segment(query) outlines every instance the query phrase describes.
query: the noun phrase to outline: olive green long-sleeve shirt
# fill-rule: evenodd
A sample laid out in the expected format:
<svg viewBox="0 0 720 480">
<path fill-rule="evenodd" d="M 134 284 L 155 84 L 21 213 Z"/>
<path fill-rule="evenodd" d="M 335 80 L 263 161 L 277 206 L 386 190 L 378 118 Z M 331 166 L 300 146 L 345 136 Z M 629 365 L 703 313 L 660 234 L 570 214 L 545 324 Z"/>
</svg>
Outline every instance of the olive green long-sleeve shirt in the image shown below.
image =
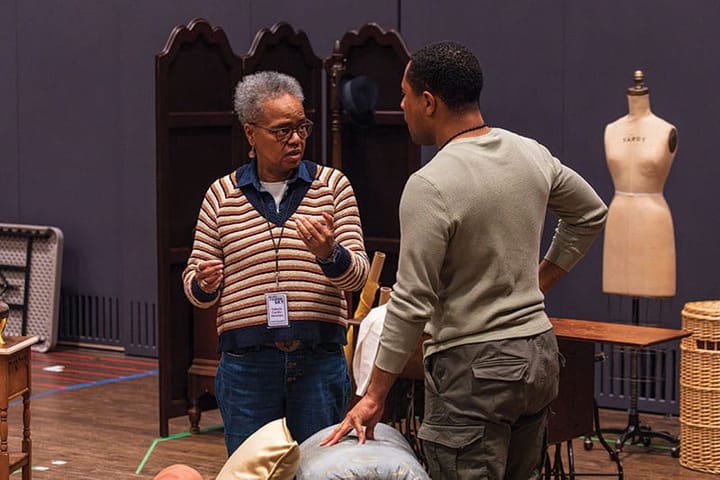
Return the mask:
<svg viewBox="0 0 720 480">
<path fill-rule="evenodd" d="M 556 214 L 559 219 L 553 240 L 544 258 L 568 271 L 580 260 L 604 225 L 607 207 L 587 182 L 573 170 L 565 166 L 538 142 L 499 128 L 494 128 L 485 135 L 455 140 L 442 149 L 430 162 L 410 177 L 403 192 L 400 205 L 401 243 L 397 279 L 389 304 L 375 365 L 388 372 L 399 374 L 425 328 L 432 338 L 425 345 L 425 356 L 458 345 L 539 334 L 551 328 L 544 306 L 544 297 L 538 286 L 538 271 L 541 237 L 547 209 Z"/>
</svg>

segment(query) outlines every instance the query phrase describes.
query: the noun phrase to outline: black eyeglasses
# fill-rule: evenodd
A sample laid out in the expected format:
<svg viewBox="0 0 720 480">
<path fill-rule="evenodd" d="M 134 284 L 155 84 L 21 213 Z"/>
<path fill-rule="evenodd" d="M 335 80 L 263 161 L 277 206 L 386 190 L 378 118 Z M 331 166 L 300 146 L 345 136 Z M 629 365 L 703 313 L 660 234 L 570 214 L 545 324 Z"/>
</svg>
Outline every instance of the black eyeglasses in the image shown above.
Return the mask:
<svg viewBox="0 0 720 480">
<path fill-rule="evenodd" d="M 313 122 L 307 119 L 304 122 L 294 127 L 269 128 L 250 122 L 249 123 L 254 126 L 268 131 L 274 134 L 278 142 L 288 142 L 294 133 L 297 133 L 300 138 L 304 140 L 312 133 Z"/>
</svg>

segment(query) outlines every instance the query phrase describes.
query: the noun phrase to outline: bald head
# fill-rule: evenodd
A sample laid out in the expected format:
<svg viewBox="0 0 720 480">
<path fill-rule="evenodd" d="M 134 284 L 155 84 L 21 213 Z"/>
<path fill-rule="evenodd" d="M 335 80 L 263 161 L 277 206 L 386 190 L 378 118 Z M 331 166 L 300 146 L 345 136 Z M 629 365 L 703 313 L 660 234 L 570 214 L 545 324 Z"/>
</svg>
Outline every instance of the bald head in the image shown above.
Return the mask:
<svg viewBox="0 0 720 480">
<path fill-rule="evenodd" d="M 176 464 L 165 468 L 156 475 L 152 480 L 203 480 L 203 476 L 193 468 L 183 464 Z"/>
</svg>

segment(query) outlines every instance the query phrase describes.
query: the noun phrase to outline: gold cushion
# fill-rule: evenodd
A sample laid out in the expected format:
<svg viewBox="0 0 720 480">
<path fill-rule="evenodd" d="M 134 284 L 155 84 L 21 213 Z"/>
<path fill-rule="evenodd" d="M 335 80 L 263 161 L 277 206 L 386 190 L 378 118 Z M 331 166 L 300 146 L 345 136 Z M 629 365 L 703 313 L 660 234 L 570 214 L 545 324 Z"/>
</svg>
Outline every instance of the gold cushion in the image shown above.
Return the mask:
<svg viewBox="0 0 720 480">
<path fill-rule="evenodd" d="M 300 461 L 300 452 L 298 444 L 292 437 L 287 427 L 285 417 L 270 422 L 259 429 L 244 441 L 229 458 L 215 480 L 293 480 Z"/>
</svg>

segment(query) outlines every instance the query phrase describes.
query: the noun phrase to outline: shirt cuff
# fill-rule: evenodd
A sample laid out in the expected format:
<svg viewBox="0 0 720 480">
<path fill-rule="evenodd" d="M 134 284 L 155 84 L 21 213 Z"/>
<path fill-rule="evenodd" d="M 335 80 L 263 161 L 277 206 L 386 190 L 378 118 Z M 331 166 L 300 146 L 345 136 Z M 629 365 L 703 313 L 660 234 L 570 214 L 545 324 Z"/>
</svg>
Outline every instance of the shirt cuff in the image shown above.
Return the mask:
<svg viewBox="0 0 720 480">
<path fill-rule="evenodd" d="M 334 249 L 332 256 L 336 257 L 331 261 L 322 261 L 318 258 L 317 261 L 324 273 L 328 278 L 340 277 L 349 267 L 351 263 L 351 256 L 350 252 L 337 242 L 334 248 L 337 249 L 337 254 Z"/>
<path fill-rule="evenodd" d="M 207 293 L 200 288 L 197 281 L 194 277 L 191 282 L 191 287 L 193 296 L 200 302 L 203 303 L 209 302 L 213 300 L 217 297 L 219 289 L 211 293 Z"/>
</svg>

